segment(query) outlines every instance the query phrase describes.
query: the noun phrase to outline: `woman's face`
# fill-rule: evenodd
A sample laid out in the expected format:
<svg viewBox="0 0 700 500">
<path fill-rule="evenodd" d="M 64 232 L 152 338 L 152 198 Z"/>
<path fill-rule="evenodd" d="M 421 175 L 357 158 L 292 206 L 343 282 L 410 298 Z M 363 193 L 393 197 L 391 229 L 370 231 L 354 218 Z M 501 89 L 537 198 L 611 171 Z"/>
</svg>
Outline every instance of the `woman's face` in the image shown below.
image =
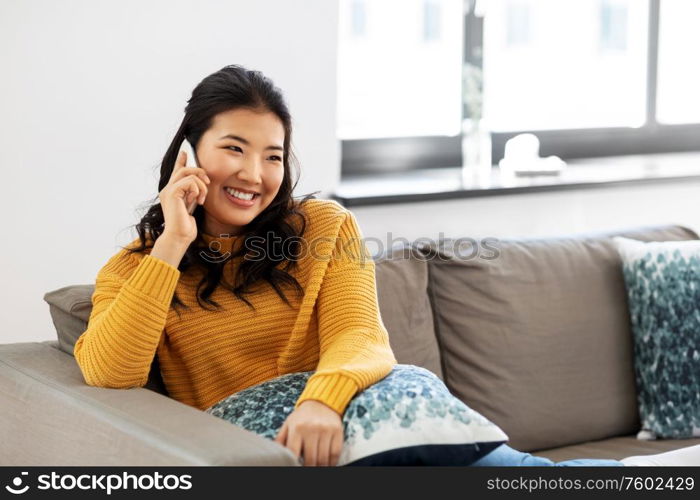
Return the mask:
<svg viewBox="0 0 700 500">
<path fill-rule="evenodd" d="M 284 178 L 283 149 L 285 134 L 283 123 L 274 113 L 267 111 L 255 111 L 248 109 L 234 109 L 215 115 L 212 125 L 201 137 L 196 147 L 196 154 L 200 167 L 205 170 L 211 182 L 208 186 L 208 193 L 203 206 L 205 212 L 204 232 L 213 236 L 241 234 L 243 226 L 249 223 L 269 205 L 277 194 Z M 256 193 L 251 201 L 240 197 L 250 198 L 244 193 Z M 226 188 L 236 189 L 237 193 L 229 192 Z"/>
</svg>

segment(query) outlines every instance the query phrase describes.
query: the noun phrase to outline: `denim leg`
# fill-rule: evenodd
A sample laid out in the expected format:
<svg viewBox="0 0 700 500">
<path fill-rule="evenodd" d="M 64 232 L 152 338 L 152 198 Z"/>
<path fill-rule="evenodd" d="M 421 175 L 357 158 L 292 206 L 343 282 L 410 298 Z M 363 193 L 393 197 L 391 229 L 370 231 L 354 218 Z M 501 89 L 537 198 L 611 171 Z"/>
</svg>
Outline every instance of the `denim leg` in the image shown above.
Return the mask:
<svg viewBox="0 0 700 500">
<path fill-rule="evenodd" d="M 472 466 L 625 466 L 622 462 L 616 460 L 600 459 L 575 459 L 558 462 L 554 462 L 547 458 L 534 456 L 529 453 L 517 451 L 504 443 L 497 448 L 470 465 Z"/>
</svg>

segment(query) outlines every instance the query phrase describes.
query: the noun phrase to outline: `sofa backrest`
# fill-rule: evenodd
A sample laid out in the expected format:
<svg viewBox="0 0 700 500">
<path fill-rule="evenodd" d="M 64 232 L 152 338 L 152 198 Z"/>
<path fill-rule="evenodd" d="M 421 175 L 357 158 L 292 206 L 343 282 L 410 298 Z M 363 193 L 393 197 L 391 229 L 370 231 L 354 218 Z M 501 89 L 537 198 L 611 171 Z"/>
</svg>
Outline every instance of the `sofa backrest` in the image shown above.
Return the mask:
<svg viewBox="0 0 700 500">
<path fill-rule="evenodd" d="M 509 445 L 525 452 L 633 433 L 639 430 L 632 339 L 621 262 L 610 238 L 618 235 L 645 241 L 685 240 L 699 238 L 693 231 L 679 226 L 642 227 L 625 231 L 564 236 L 555 238 L 498 240 L 458 252 L 446 245 L 441 249 L 434 244 L 428 261 L 430 298 L 433 309 L 445 383 L 454 395 L 501 427 L 510 436 Z"/>
<path fill-rule="evenodd" d="M 424 255 L 419 247 L 410 244 L 394 247 L 375 259 L 375 269 L 378 303 L 380 314 L 388 333 L 391 346 L 398 363 L 416 365 L 428 369 L 443 379 L 440 354 L 434 328 L 434 320 L 428 292 L 428 266 Z"/>
</svg>

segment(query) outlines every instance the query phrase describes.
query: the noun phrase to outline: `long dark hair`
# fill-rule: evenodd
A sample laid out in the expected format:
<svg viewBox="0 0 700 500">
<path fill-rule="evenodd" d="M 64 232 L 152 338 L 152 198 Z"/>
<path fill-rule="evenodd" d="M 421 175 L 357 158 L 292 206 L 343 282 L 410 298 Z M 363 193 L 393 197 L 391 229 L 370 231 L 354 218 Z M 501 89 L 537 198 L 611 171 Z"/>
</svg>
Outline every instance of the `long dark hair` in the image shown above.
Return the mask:
<svg viewBox="0 0 700 500">
<path fill-rule="evenodd" d="M 227 257 L 204 258 L 202 254 L 204 210 L 199 204 L 193 213 L 198 229 L 197 237 L 188 248 L 178 267 L 182 273 L 193 266 L 201 266 L 205 272 L 197 287 L 196 297 L 200 306 L 208 310 L 201 300 L 220 309 L 219 304 L 209 297 L 221 283 L 224 263 L 245 254 L 248 239 L 266 240 L 271 235 L 284 241 L 293 236 L 290 249 L 281 260 L 274 261 L 269 257 L 270 252 L 265 252 L 266 258 L 259 260 L 242 260 L 238 267 L 232 287 L 226 287 L 238 298 L 254 309 L 244 295 L 252 292 L 252 286 L 263 280 L 268 282 L 285 303 L 292 306 L 279 285 L 287 284 L 302 295 L 303 289 L 296 279 L 289 273 L 297 264 L 295 256 L 299 254 L 299 239 L 303 234 L 307 223 L 303 207 L 307 199 L 315 198 L 315 192 L 307 195 L 301 200 L 295 201 L 292 195 L 298 181 L 299 166 L 291 145 L 292 129 L 291 116 L 280 89 L 259 71 L 253 71 L 237 65 L 229 65 L 203 79 L 194 89 L 185 109 L 185 115 L 163 158 L 160 168 L 159 192 L 165 187 L 170 178 L 182 142 L 186 137 L 195 150 L 201 137 L 212 124 L 214 116 L 222 112 L 240 108 L 269 111 L 278 116 L 285 129 L 283 160 L 284 176 L 279 191 L 268 207 L 243 228 L 243 243 Z M 164 216 L 157 196 L 147 203 L 151 205 L 136 227 L 141 245 L 124 249 L 131 253 L 151 249 L 163 230 Z M 178 306 L 189 309 L 175 294 L 170 304 L 179 315 Z M 296 181 L 292 185 L 291 164 L 296 168 Z M 208 253 L 217 253 L 209 248 Z"/>
</svg>

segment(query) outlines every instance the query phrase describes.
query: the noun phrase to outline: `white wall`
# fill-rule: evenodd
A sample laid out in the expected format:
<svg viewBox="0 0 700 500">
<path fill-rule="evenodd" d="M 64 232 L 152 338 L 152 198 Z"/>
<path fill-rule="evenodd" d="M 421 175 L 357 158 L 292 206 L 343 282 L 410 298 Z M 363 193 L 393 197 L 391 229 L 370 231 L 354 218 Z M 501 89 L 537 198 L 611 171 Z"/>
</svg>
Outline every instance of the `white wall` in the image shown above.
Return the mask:
<svg viewBox="0 0 700 500">
<path fill-rule="evenodd" d="M 94 282 L 97 271 L 119 248 L 137 235 L 128 227 L 138 221 L 136 209 L 157 194 L 157 167 L 183 116 L 187 98 L 199 80 L 228 64 L 239 64 L 265 72 L 285 93 L 296 125 L 294 141 L 303 171 L 296 194 L 333 188 L 339 176 L 339 145 L 335 138 L 335 115 L 337 4 L 328 0 L 1 0 L 0 5 L 0 111 L 0 144 L 3 283 L 0 293 L 0 343 L 54 339 L 55 334 L 43 293 L 63 286 Z"/>
</svg>

